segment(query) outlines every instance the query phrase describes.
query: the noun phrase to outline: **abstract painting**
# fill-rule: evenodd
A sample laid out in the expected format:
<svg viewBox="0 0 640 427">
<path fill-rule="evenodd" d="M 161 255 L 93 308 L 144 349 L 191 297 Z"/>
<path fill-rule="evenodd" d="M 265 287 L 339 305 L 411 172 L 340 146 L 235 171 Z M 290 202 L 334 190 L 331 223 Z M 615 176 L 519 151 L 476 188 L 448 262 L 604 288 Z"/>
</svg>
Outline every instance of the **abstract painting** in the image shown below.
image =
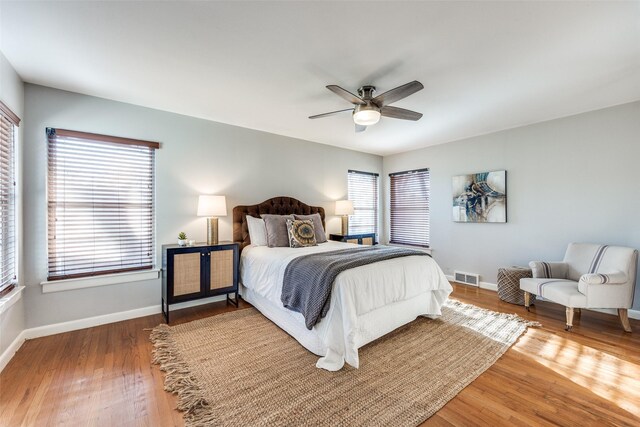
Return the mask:
<svg viewBox="0 0 640 427">
<path fill-rule="evenodd" d="M 507 222 L 506 198 L 506 170 L 462 175 L 453 177 L 453 221 L 458 222 L 482 222 L 503 223 Z"/>
</svg>

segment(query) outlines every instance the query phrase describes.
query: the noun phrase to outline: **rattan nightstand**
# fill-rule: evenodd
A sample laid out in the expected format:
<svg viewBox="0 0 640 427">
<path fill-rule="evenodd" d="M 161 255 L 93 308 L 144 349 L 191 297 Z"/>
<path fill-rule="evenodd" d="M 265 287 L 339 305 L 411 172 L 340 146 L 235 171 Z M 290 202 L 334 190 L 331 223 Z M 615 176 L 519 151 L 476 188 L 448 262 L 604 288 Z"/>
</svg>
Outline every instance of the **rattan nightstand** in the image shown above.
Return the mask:
<svg viewBox="0 0 640 427">
<path fill-rule="evenodd" d="M 221 242 L 215 245 L 209 245 L 205 243 L 199 243 L 193 246 L 163 245 L 162 250 L 163 255 L 162 286 L 162 311 L 168 324 L 169 321 L 169 306 L 176 303 L 226 294 L 228 302 L 238 306 L 238 282 L 239 244 L 232 242 Z M 229 298 L 230 293 L 235 295 L 234 299 Z"/>
</svg>

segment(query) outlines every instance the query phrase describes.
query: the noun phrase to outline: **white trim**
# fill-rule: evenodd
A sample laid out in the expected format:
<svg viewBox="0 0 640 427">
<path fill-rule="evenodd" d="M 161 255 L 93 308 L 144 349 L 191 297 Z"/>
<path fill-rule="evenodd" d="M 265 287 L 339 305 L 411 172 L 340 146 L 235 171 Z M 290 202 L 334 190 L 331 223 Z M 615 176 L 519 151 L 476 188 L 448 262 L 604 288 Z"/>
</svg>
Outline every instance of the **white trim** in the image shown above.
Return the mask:
<svg viewBox="0 0 640 427">
<path fill-rule="evenodd" d="M 76 330 L 83 329 L 130 319 L 152 315 L 160 313 L 160 305 L 155 306 L 150 306 L 136 309 L 97 316 L 53 324 L 27 329 L 23 331 L 26 339 L 32 339 Z"/>
<path fill-rule="evenodd" d="M 155 305 L 136 309 L 97 316 L 42 326 L 25 330 L 26 338 L 30 339 L 92 327 L 157 314 L 161 313 L 161 305 Z M 201 305 L 226 299 L 226 295 L 222 295 L 209 298 L 196 300 L 172 305 L 170 307 L 171 311 L 179 309 Z"/>
<path fill-rule="evenodd" d="M 478 287 L 482 289 L 485 289 L 497 292 L 497 284 L 492 283 L 488 282 L 479 281 L 479 283 Z M 459 283 L 468 286 L 472 287 L 476 287 L 476 286 L 460 282 L 455 281 L 453 275 L 446 275 L 446 278 L 451 282 Z"/>
<path fill-rule="evenodd" d="M 57 292 L 109 285 L 128 283 L 147 280 L 154 280 L 159 278 L 159 269 L 145 270 L 131 272 L 110 274 L 97 276 L 41 282 L 43 293 Z"/>
<path fill-rule="evenodd" d="M 24 286 L 17 286 L 6 295 L 0 298 L 0 315 L 7 311 L 9 308 L 22 298 L 22 293 L 25 288 Z"/>
<path fill-rule="evenodd" d="M 20 348 L 25 340 L 37 338 L 92 327 L 161 313 L 161 305 L 156 305 L 137 309 L 103 315 L 42 326 L 23 330 L 0 356 L 0 373 L 4 368 L 14 355 Z M 171 311 L 226 300 L 226 294 L 207 298 L 170 305 Z"/>
<path fill-rule="evenodd" d="M 613 315 L 617 317 L 618 316 L 617 311 L 616 309 L 599 309 L 589 308 L 584 310 L 589 310 L 607 314 L 609 314 Z M 634 319 L 640 320 L 640 310 L 628 309 L 628 317 Z"/>
<path fill-rule="evenodd" d="M 0 373 L 8 364 L 15 354 L 20 348 L 25 341 L 26 340 L 25 335 L 25 331 L 22 331 L 7 348 L 0 356 Z"/>
<path fill-rule="evenodd" d="M 583 309 L 617 316 L 617 309 L 603 309 L 587 308 Z M 497 284 L 486 282 L 480 282 L 480 287 L 484 289 L 492 290 L 497 292 Z M 634 319 L 640 320 L 640 310 L 628 309 L 628 317 Z M 454 276 L 446 275 L 447 279 L 450 281 L 473 287 L 473 285 L 468 285 L 460 282 L 456 282 L 452 277 Z M 546 301 L 550 301 L 543 298 L 542 299 Z M 538 296 L 537 298 L 542 298 Z"/>
</svg>

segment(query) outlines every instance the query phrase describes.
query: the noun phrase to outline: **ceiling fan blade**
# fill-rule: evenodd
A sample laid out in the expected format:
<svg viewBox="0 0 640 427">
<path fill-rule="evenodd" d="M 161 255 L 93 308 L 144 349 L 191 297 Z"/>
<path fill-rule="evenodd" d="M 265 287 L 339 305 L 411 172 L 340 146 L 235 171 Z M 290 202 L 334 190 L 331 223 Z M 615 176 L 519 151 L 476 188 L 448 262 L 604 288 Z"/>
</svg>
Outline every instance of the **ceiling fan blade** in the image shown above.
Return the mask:
<svg viewBox="0 0 640 427">
<path fill-rule="evenodd" d="M 413 111 L 401 108 L 390 106 L 385 107 L 381 108 L 380 112 L 382 116 L 387 117 L 398 119 L 418 121 L 424 114 Z"/>
<path fill-rule="evenodd" d="M 348 108 L 350 109 L 336 110 L 338 111 L 329 112 L 321 114 L 310 116 L 309 115 L 309 119 L 315 119 L 329 116 L 344 112 L 351 111 L 353 111 L 353 108 Z"/>
<path fill-rule="evenodd" d="M 366 103 L 359 97 L 344 89 L 339 86 L 335 85 L 329 85 L 325 87 L 330 90 L 339 96 L 351 103 L 355 105 L 365 105 Z"/>
<path fill-rule="evenodd" d="M 420 82 L 416 81 L 411 82 L 406 84 L 395 88 L 375 97 L 372 101 L 381 108 L 392 103 L 400 100 L 409 96 L 410 95 L 423 89 L 424 87 Z"/>
<path fill-rule="evenodd" d="M 355 124 L 355 132 L 357 133 L 364 132 L 367 128 L 367 126 L 359 125 L 360 124 Z"/>
</svg>

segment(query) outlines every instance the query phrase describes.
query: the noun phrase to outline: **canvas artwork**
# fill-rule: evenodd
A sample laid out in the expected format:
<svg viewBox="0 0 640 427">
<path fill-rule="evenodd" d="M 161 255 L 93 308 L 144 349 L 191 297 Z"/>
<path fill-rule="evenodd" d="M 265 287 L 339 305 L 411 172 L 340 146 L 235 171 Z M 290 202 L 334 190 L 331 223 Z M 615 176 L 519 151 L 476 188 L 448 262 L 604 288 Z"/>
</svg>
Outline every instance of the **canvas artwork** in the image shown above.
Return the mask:
<svg viewBox="0 0 640 427">
<path fill-rule="evenodd" d="M 453 220 L 457 222 L 480 222 L 503 223 L 507 221 L 506 210 L 506 170 L 462 175 L 453 177 Z"/>
</svg>

